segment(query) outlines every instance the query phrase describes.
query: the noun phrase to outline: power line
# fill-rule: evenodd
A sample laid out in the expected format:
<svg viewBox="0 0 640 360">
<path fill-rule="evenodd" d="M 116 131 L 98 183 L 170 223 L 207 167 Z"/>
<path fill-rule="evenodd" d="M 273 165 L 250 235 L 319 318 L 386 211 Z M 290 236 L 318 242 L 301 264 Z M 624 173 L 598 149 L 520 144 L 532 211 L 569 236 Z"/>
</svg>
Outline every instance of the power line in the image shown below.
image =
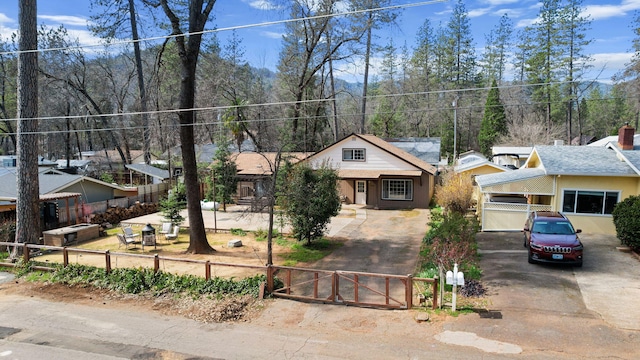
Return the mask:
<svg viewBox="0 0 640 360">
<path fill-rule="evenodd" d="M 110 42 L 108 45 L 124 45 L 137 42 L 142 42 L 163 40 L 195 35 L 203 35 L 220 32 L 258 27 L 263 27 L 291 23 L 295 22 L 353 15 L 371 12 L 385 11 L 431 5 L 446 2 L 449 0 L 432 0 L 427 1 L 374 8 L 357 10 L 298 18 L 280 20 L 250 24 L 240 25 L 201 31 L 197 32 L 165 35 L 145 38 L 136 40 L 122 40 Z M 108 44 L 85 44 L 85 45 L 51 48 L 45 49 L 6 51 L 0 52 L 0 56 L 25 53 L 76 50 L 98 47 L 106 47 Z"/>
<path fill-rule="evenodd" d="M 240 108 L 270 107 L 283 106 L 289 106 L 297 104 L 301 105 L 334 101 L 330 98 L 328 99 L 312 99 L 297 101 L 287 101 L 237 105 L 229 105 L 205 107 L 197 107 L 185 109 L 176 109 L 154 110 L 143 112 L 139 111 L 135 112 L 123 112 L 100 114 L 68 115 L 62 116 L 46 116 L 34 118 L 13 118 L 1 119 L 4 121 L 26 121 L 31 120 L 46 121 L 82 119 L 102 118 L 106 117 L 108 118 L 130 116 L 173 114 L 184 112 L 221 111 Z M 457 89 L 438 90 L 408 93 L 400 93 L 373 95 L 368 95 L 366 100 L 374 100 L 382 98 L 392 98 L 410 96 L 436 95 L 452 93 L 465 93 L 491 90 L 491 86 Z M 500 90 L 506 90 L 514 88 L 560 85 L 570 84 L 569 80 L 556 82 L 529 84 L 521 84 L 501 85 L 497 87 Z"/>
</svg>

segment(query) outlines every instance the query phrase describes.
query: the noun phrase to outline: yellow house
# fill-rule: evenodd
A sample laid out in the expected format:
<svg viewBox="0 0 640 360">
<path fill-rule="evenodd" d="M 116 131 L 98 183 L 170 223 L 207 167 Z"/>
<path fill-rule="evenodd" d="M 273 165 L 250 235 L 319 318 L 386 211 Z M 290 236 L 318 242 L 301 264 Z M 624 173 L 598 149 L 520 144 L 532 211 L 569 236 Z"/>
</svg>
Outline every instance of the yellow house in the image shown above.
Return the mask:
<svg viewBox="0 0 640 360">
<path fill-rule="evenodd" d="M 477 176 L 476 180 L 482 195 L 479 203 L 478 212 L 481 219 L 483 230 L 521 230 L 528 212 L 535 210 L 549 210 L 560 211 L 569 217 L 576 228 L 582 229 L 586 233 L 616 235 L 611 214 L 615 205 L 629 196 L 640 194 L 640 146 L 634 146 L 634 129 L 628 126 L 620 128 L 618 139 L 603 146 L 535 146 L 523 168 L 505 173 Z M 528 198 L 528 204 L 489 204 L 487 200 L 492 194 L 521 194 Z"/>
</svg>

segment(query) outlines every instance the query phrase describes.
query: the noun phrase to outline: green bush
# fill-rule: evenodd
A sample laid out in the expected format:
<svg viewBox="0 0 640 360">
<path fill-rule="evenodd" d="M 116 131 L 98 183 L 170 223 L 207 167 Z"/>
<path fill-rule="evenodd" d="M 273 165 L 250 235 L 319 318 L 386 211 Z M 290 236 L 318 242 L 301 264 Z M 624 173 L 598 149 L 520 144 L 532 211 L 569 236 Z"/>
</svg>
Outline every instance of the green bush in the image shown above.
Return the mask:
<svg viewBox="0 0 640 360">
<path fill-rule="evenodd" d="M 156 295 L 165 293 L 176 294 L 185 294 L 193 296 L 202 295 L 212 295 L 218 297 L 226 295 L 250 295 L 254 297 L 258 297 L 261 283 L 266 281 L 266 275 L 258 275 L 238 280 L 215 277 L 209 280 L 193 275 L 177 275 L 160 271 L 156 273 L 151 269 L 143 269 L 123 268 L 113 269 L 108 275 L 103 268 L 73 264 L 66 267 L 59 266 L 48 280 L 64 284 L 80 286 L 92 286 L 124 293 L 132 294 L 151 293 Z M 278 288 L 282 284 L 276 284 Z"/>
<path fill-rule="evenodd" d="M 421 271 L 441 268 L 444 270 L 451 270 L 456 262 L 459 266 L 460 270 L 468 273 L 472 277 L 479 277 L 481 272 L 477 267 L 477 251 L 476 234 L 479 228 L 479 224 L 475 218 L 469 218 L 459 213 L 455 212 L 441 213 L 443 212 L 432 212 L 432 218 L 429 224 L 431 229 L 425 234 L 420 255 L 422 260 Z"/>
<path fill-rule="evenodd" d="M 627 245 L 635 251 L 640 251 L 640 221 L 637 220 L 640 219 L 640 196 L 630 196 L 615 206 L 612 214 L 617 236 L 620 240 L 622 244 Z"/>
</svg>

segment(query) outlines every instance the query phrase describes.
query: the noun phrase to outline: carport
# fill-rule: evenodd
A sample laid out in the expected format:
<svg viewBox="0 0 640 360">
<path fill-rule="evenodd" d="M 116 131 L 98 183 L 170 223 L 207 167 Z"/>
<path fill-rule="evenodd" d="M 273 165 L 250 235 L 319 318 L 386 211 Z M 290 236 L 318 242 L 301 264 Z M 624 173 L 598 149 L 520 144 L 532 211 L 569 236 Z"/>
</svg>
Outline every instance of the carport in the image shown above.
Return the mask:
<svg viewBox="0 0 640 360">
<path fill-rule="evenodd" d="M 538 211 L 551 210 L 550 199 L 554 195 L 555 181 L 554 177 L 546 175 L 544 169 L 534 168 L 525 168 L 517 170 L 477 176 L 475 179 L 480 193 L 477 213 L 480 217 L 482 231 L 517 231 L 521 230 L 527 215 L 531 211 Z M 490 201 L 492 196 L 497 194 L 504 195 L 521 195 L 528 198 L 528 204 Z"/>
</svg>

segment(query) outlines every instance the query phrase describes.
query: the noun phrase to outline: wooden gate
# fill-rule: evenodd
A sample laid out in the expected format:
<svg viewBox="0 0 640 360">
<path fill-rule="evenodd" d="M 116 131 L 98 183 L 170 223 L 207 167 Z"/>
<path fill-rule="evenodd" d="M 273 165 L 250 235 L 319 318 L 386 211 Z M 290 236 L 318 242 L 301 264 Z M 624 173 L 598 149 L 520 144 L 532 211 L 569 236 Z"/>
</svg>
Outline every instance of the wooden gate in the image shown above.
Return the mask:
<svg viewBox="0 0 640 360">
<path fill-rule="evenodd" d="M 413 275 L 404 276 L 398 275 L 345 271 L 333 271 L 292 267 L 276 266 L 270 266 L 267 271 L 268 287 L 269 292 L 275 297 L 307 301 L 368 307 L 394 309 L 410 309 L 413 305 Z M 276 288 L 274 278 L 279 279 L 282 283 L 281 287 Z M 433 286 L 438 286 L 436 281 Z"/>
</svg>

